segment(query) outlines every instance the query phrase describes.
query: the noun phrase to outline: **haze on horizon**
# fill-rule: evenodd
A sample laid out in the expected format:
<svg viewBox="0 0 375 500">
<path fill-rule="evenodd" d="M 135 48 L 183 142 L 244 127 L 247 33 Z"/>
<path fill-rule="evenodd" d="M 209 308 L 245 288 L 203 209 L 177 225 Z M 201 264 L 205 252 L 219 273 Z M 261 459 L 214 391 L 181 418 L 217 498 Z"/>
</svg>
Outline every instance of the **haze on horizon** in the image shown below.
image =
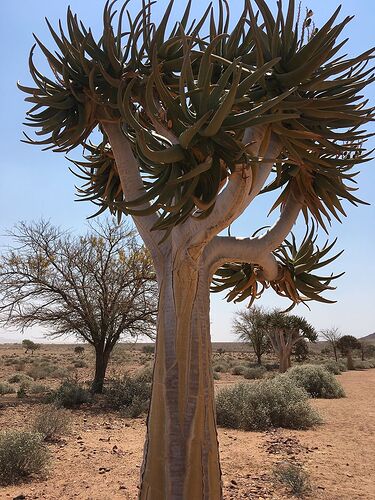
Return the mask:
<svg viewBox="0 0 375 500">
<path fill-rule="evenodd" d="M 2 177 L 0 188 L 0 244 L 4 247 L 10 242 L 4 233 L 20 220 L 33 221 L 42 217 L 61 227 L 70 228 L 78 233 L 85 231 L 86 218 L 94 213 L 96 207 L 88 203 L 76 203 L 75 185 L 81 182 L 68 171 L 69 163 L 64 156 L 21 143 L 24 117 L 28 107 L 16 86 L 17 79 L 27 85 L 30 81 L 27 62 L 30 49 L 33 44 L 32 32 L 36 33 L 48 47 L 54 48 L 44 20 L 45 15 L 55 26 L 59 18 L 64 19 L 69 4 L 95 33 L 99 33 L 104 0 L 61 0 L 57 2 L 40 0 L 36 2 L 4 2 L 0 19 L 1 65 L 3 70 L 0 82 L 0 103 L 2 112 L 0 140 L 2 155 L 1 161 Z M 363 337 L 375 331 L 374 303 L 375 261 L 373 254 L 375 246 L 375 162 L 371 161 L 360 168 L 362 172 L 358 177 L 358 196 L 372 204 L 368 206 L 361 205 L 357 208 L 345 204 L 348 217 L 340 224 L 334 220 L 332 224 L 330 239 L 338 238 L 336 252 L 345 249 L 344 253 L 331 267 L 330 272 L 337 273 L 345 271 L 345 275 L 336 282 L 337 289 L 326 296 L 338 301 L 331 305 L 310 302 L 311 312 L 301 304 L 292 311 L 305 316 L 318 330 L 335 325 L 345 334 Z M 346 15 L 356 14 L 341 38 L 350 37 L 345 51 L 353 56 L 370 48 L 375 42 L 372 14 L 373 2 L 369 0 L 342 0 L 341 20 Z M 211 321 L 213 341 L 232 341 L 236 340 L 230 329 L 234 312 L 247 304 L 226 304 L 225 294 L 211 296 Z M 262 195 L 231 228 L 232 235 L 249 236 L 256 228 L 275 222 L 277 213 L 266 219 L 271 199 Z M 332 14 L 339 2 L 328 2 L 310 5 L 315 12 L 315 21 L 318 27 Z M 39 341 L 43 340 L 40 329 L 36 328 L 24 335 L 0 329 L 0 343 L 11 340 L 19 341 L 26 337 Z M 290 302 L 269 292 L 257 303 L 268 308 L 278 307 L 287 308 Z M 233 20 L 238 16 L 243 2 L 230 0 Z M 167 0 L 160 0 L 155 7 L 156 17 L 161 14 Z M 44 61 L 38 52 L 36 59 L 39 69 L 48 71 Z M 375 102 L 375 93 L 373 85 L 366 94 L 370 101 Z M 304 223 L 296 226 L 297 237 L 304 233 Z M 197 15 L 203 6 L 196 0 L 193 4 Z M 80 158 L 78 149 L 69 155 L 76 159 Z M 175 13 L 177 19 L 180 2 L 176 2 Z M 368 148 L 374 147 L 374 139 L 368 142 Z M 325 242 L 325 234 L 321 231 L 320 241 Z M 374 131 L 371 123 L 368 128 Z"/>
</svg>

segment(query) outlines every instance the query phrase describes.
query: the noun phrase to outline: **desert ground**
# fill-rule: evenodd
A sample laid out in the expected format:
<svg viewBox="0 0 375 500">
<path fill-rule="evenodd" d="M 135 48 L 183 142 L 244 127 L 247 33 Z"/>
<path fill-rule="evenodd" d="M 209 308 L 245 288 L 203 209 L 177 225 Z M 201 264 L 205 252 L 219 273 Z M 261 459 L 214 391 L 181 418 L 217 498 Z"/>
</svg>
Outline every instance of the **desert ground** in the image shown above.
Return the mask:
<svg viewBox="0 0 375 500">
<path fill-rule="evenodd" d="M 278 500 L 293 498 L 289 491 L 275 479 L 273 472 L 275 465 L 285 460 L 303 465 L 310 477 L 311 490 L 304 498 L 320 500 L 375 500 L 375 369 L 341 373 L 338 377 L 346 392 L 347 398 L 334 400 L 312 400 L 312 405 L 319 410 L 324 420 L 322 425 L 307 431 L 276 429 L 265 432 L 248 432 L 219 428 L 219 437 L 225 499 Z M 97 500 L 136 499 L 145 432 L 145 417 L 130 419 L 104 407 L 100 399 L 95 404 L 85 405 L 70 411 L 73 423 L 69 434 L 48 445 L 52 456 L 51 465 L 46 475 L 12 486 L 0 487 L 0 499 L 70 499 Z M 47 359 L 57 370 L 38 383 L 51 387 L 59 386 L 62 378 L 68 374 L 83 382 L 91 379 L 92 354 L 87 347 L 82 357 L 74 353 L 74 346 L 45 344 L 34 355 L 26 354 L 20 345 L 0 345 L 0 382 L 8 380 L 11 375 L 32 366 L 31 359 Z M 0 429 L 26 429 L 43 404 L 39 395 L 29 395 L 20 399 L 14 394 L 0 395 Z M 138 347 L 119 347 L 114 353 L 109 369 L 108 377 L 118 376 L 127 371 L 133 373 L 140 369 L 152 365 L 152 354 L 142 352 Z M 215 383 L 217 389 L 239 381 L 239 377 L 224 372 Z M 240 350 L 231 355 L 241 360 L 247 359 L 249 354 Z"/>
</svg>

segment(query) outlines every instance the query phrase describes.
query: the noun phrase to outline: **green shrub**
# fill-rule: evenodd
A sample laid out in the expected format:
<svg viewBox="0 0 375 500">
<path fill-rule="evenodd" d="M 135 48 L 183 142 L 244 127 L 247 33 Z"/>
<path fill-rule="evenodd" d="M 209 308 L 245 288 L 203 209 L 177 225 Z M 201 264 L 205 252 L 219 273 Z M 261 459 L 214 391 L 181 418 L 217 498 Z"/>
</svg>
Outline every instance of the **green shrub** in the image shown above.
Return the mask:
<svg viewBox="0 0 375 500">
<path fill-rule="evenodd" d="M 6 382 L 0 382 L 0 395 L 11 394 L 16 392 L 15 388 L 13 386 Z"/>
<path fill-rule="evenodd" d="M 7 431 L 0 433 L 0 484 L 5 485 L 15 483 L 28 477 L 34 474 L 39 474 L 45 471 L 49 461 L 49 451 L 43 443 L 41 435 L 37 433 L 24 431 Z"/>
<path fill-rule="evenodd" d="M 216 400 L 218 424 L 225 427 L 247 430 L 264 430 L 274 427 L 280 427 L 298 429 L 307 429 L 321 422 L 319 415 L 310 405 L 306 391 L 297 385 L 289 377 L 277 376 L 272 379 L 257 381 L 250 383 L 241 383 L 229 388 L 225 388 L 218 392 Z"/>
<path fill-rule="evenodd" d="M 346 372 L 348 370 L 347 365 L 347 364 L 346 360 L 342 359 L 339 359 L 338 362 L 341 372 Z"/>
<path fill-rule="evenodd" d="M 244 378 L 247 379 L 253 380 L 254 379 L 262 379 L 267 371 L 263 366 L 259 366 L 257 367 L 247 368 L 244 372 Z"/>
<path fill-rule="evenodd" d="M 224 362 L 214 363 L 213 370 L 216 372 L 225 373 L 229 371 L 230 367 L 227 363 Z"/>
<path fill-rule="evenodd" d="M 357 360 L 353 360 L 353 364 L 354 370 L 363 370 L 372 368 L 372 364 L 370 361 L 364 360 L 366 361 Z"/>
<path fill-rule="evenodd" d="M 67 380 L 62 383 L 58 389 L 54 391 L 48 396 L 47 401 L 53 403 L 58 407 L 70 408 L 74 408 L 80 406 L 81 404 L 91 402 L 92 397 L 90 392 L 75 381 L 73 380 Z"/>
<path fill-rule="evenodd" d="M 287 486 L 292 494 L 297 496 L 301 496 L 305 493 L 310 490 L 310 483 L 309 478 L 307 472 L 299 465 L 294 463 L 286 462 L 277 464 L 277 465 L 274 469 L 274 474 L 277 480 L 281 483 Z"/>
<path fill-rule="evenodd" d="M 116 410 L 120 410 L 123 415 L 133 418 L 137 417 L 147 411 L 151 394 L 151 382 L 148 373 L 144 372 L 137 376 L 131 377 L 127 375 L 120 379 L 115 379 L 111 380 L 106 390 L 106 399 L 108 406 Z"/>
<path fill-rule="evenodd" d="M 144 345 L 142 348 L 142 352 L 146 354 L 153 354 L 155 351 L 155 346 L 153 345 Z"/>
<path fill-rule="evenodd" d="M 26 397 L 27 396 L 28 384 L 26 384 L 22 383 L 18 389 L 17 392 L 17 398 L 22 399 Z"/>
<path fill-rule="evenodd" d="M 86 368 L 88 367 L 87 363 L 83 360 L 77 360 L 73 362 L 74 367 L 77 368 Z"/>
<path fill-rule="evenodd" d="M 342 371 L 339 363 L 333 360 L 328 360 L 330 361 L 325 361 L 322 365 L 326 370 L 335 375 L 337 375 L 341 374 Z"/>
<path fill-rule="evenodd" d="M 215 380 L 219 380 L 221 379 L 220 374 L 219 372 L 214 371 L 213 374 L 213 379 Z"/>
<path fill-rule="evenodd" d="M 31 394 L 39 394 L 46 393 L 49 391 L 49 387 L 45 385 L 41 384 L 33 383 L 28 388 L 28 392 Z"/>
<path fill-rule="evenodd" d="M 33 379 L 29 376 L 27 374 L 21 373 L 17 373 L 8 378 L 8 382 L 11 383 L 32 383 Z"/>
<path fill-rule="evenodd" d="M 237 365 L 233 367 L 231 371 L 232 374 L 237 376 L 241 375 L 245 375 L 244 374 L 247 369 L 247 367 L 242 365 Z"/>
<path fill-rule="evenodd" d="M 43 439 L 47 441 L 53 441 L 65 434 L 69 431 L 71 423 L 71 416 L 66 410 L 60 409 L 53 406 L 46 406 L 36 416 L 33 423 L 33 430 L 43 436 Z"/>
<path fill-rule="evenodd" d="M 340 398 L 345 397 L 345 393 L 340 383 L 336 379 L 333 374 L 329 372 L 323 367 L 319 365 L 302 365 L 300 366 L 296 366 L 290 369 L 284 376 L 291 379 L 299 386 L 304 388 L 311 397 L 318 398 L 325 398 L 329 399 L 334 398 Z"/>
</svg>

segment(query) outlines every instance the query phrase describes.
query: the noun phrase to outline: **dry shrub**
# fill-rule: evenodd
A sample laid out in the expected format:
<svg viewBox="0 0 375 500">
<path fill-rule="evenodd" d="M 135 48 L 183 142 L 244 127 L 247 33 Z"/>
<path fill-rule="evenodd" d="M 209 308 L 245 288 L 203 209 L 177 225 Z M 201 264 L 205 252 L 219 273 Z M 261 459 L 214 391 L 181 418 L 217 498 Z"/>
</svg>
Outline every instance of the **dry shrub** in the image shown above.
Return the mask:
<svg viewBox="0 0 375 500">
<path fill-rule="evenodd" d="M 0 484 L 6 485 L 18 482 L 32 475 L 43 473 L 48 465 L 49 459 L 49 454 L 48 450 L 44 444 L 41 435 L 35 432 L 23 431 L 7 431 L 0 434 Z"/>
<path fill-rule="evenodd" d="M 39 411 L 39 412 L 36 416 L 33 423 L 33 430 L 43 436 L 44 441 L 54 441 L 69 432 L 71 424 L 71 417 L 68 411 L 52 406 L 46 406 Z"/>
<path fill-rule="evenodd" d="M 281 483 L 287 486 L 292 494 L 298 496 L 302 496 L 310 490 L 310 484 L 309 477 L 306 471 L 299 465 L 294 463 L 287 462 L 284 462 L 277 464 L 274 470 L 274 474 L 277 480 Z"/>
<path fill-rule="evenodd" d="M 306 390 L 311 397 L 316 398 L 323 398 L 332 399 L 345 397 L 345 393 L 343 388 L 340 383 L 336 380 L 335 376 L 322 366 L 318 365 L 302 365 L 300 366 L 296 366 L 290 369 L 284 376 L 291 379 L 298 385 Z"/>
<path fill-rule="evenodd" d="M 296 429 L 307 429 L 321 422 L 320 415 L 310 406 L 308 393 L 288 377 L 278 376 L 273 378 L 249 383 L 241 383 L 229 388 L 225 388 L 218 392 L 216 400 L 217 414 L 217 421 L 220 426 L 251 431 L 264 430 L 275 427 L 280 427 Z"/>
</svg>

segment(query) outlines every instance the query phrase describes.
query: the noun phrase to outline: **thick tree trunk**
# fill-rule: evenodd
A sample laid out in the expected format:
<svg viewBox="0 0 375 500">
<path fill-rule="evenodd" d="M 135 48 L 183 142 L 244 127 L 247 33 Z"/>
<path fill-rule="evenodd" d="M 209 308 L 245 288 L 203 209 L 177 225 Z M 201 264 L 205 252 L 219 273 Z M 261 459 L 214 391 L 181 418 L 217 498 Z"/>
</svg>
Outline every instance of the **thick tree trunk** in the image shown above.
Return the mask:
<svg viewBox="0 0 375 500">
<path fill-rule="evenodd" d="M 257 363 L 260 367 L 262 364 L 262 354 L 256 353 L 257 361 Z"/>
<path fill-rule="evenodd" d="M 279 371 L 280 373 L 284 373 L 291 367 L 290 354 L 288 351 L 281 351 L 279 354 Z"/>
<path fill-rule="evenodd" d="M 92 383 L 92 392 L 95 394 L 101 394 L 103 391 L 104 382 L 107 368 L 109 359 L 109 352 L 105 351 L 102 347 L 98 347 L 96 350 L 95 373 L 93 382 Z"/>
<path fill-rule="evenodd" d="M 216 425 L 213 379 L 211 364 L 211 344 L 209 328 L 209 277 L 207 272 L 197 264 L 188 255 L 183 258 L 174 258 L 165 263 L 163 272 L 159 272 L 159 313 L 153 387 L 141 479 L 140 500 L 220 500 L 222 496 L 221 480 Z"/>
</svg>

